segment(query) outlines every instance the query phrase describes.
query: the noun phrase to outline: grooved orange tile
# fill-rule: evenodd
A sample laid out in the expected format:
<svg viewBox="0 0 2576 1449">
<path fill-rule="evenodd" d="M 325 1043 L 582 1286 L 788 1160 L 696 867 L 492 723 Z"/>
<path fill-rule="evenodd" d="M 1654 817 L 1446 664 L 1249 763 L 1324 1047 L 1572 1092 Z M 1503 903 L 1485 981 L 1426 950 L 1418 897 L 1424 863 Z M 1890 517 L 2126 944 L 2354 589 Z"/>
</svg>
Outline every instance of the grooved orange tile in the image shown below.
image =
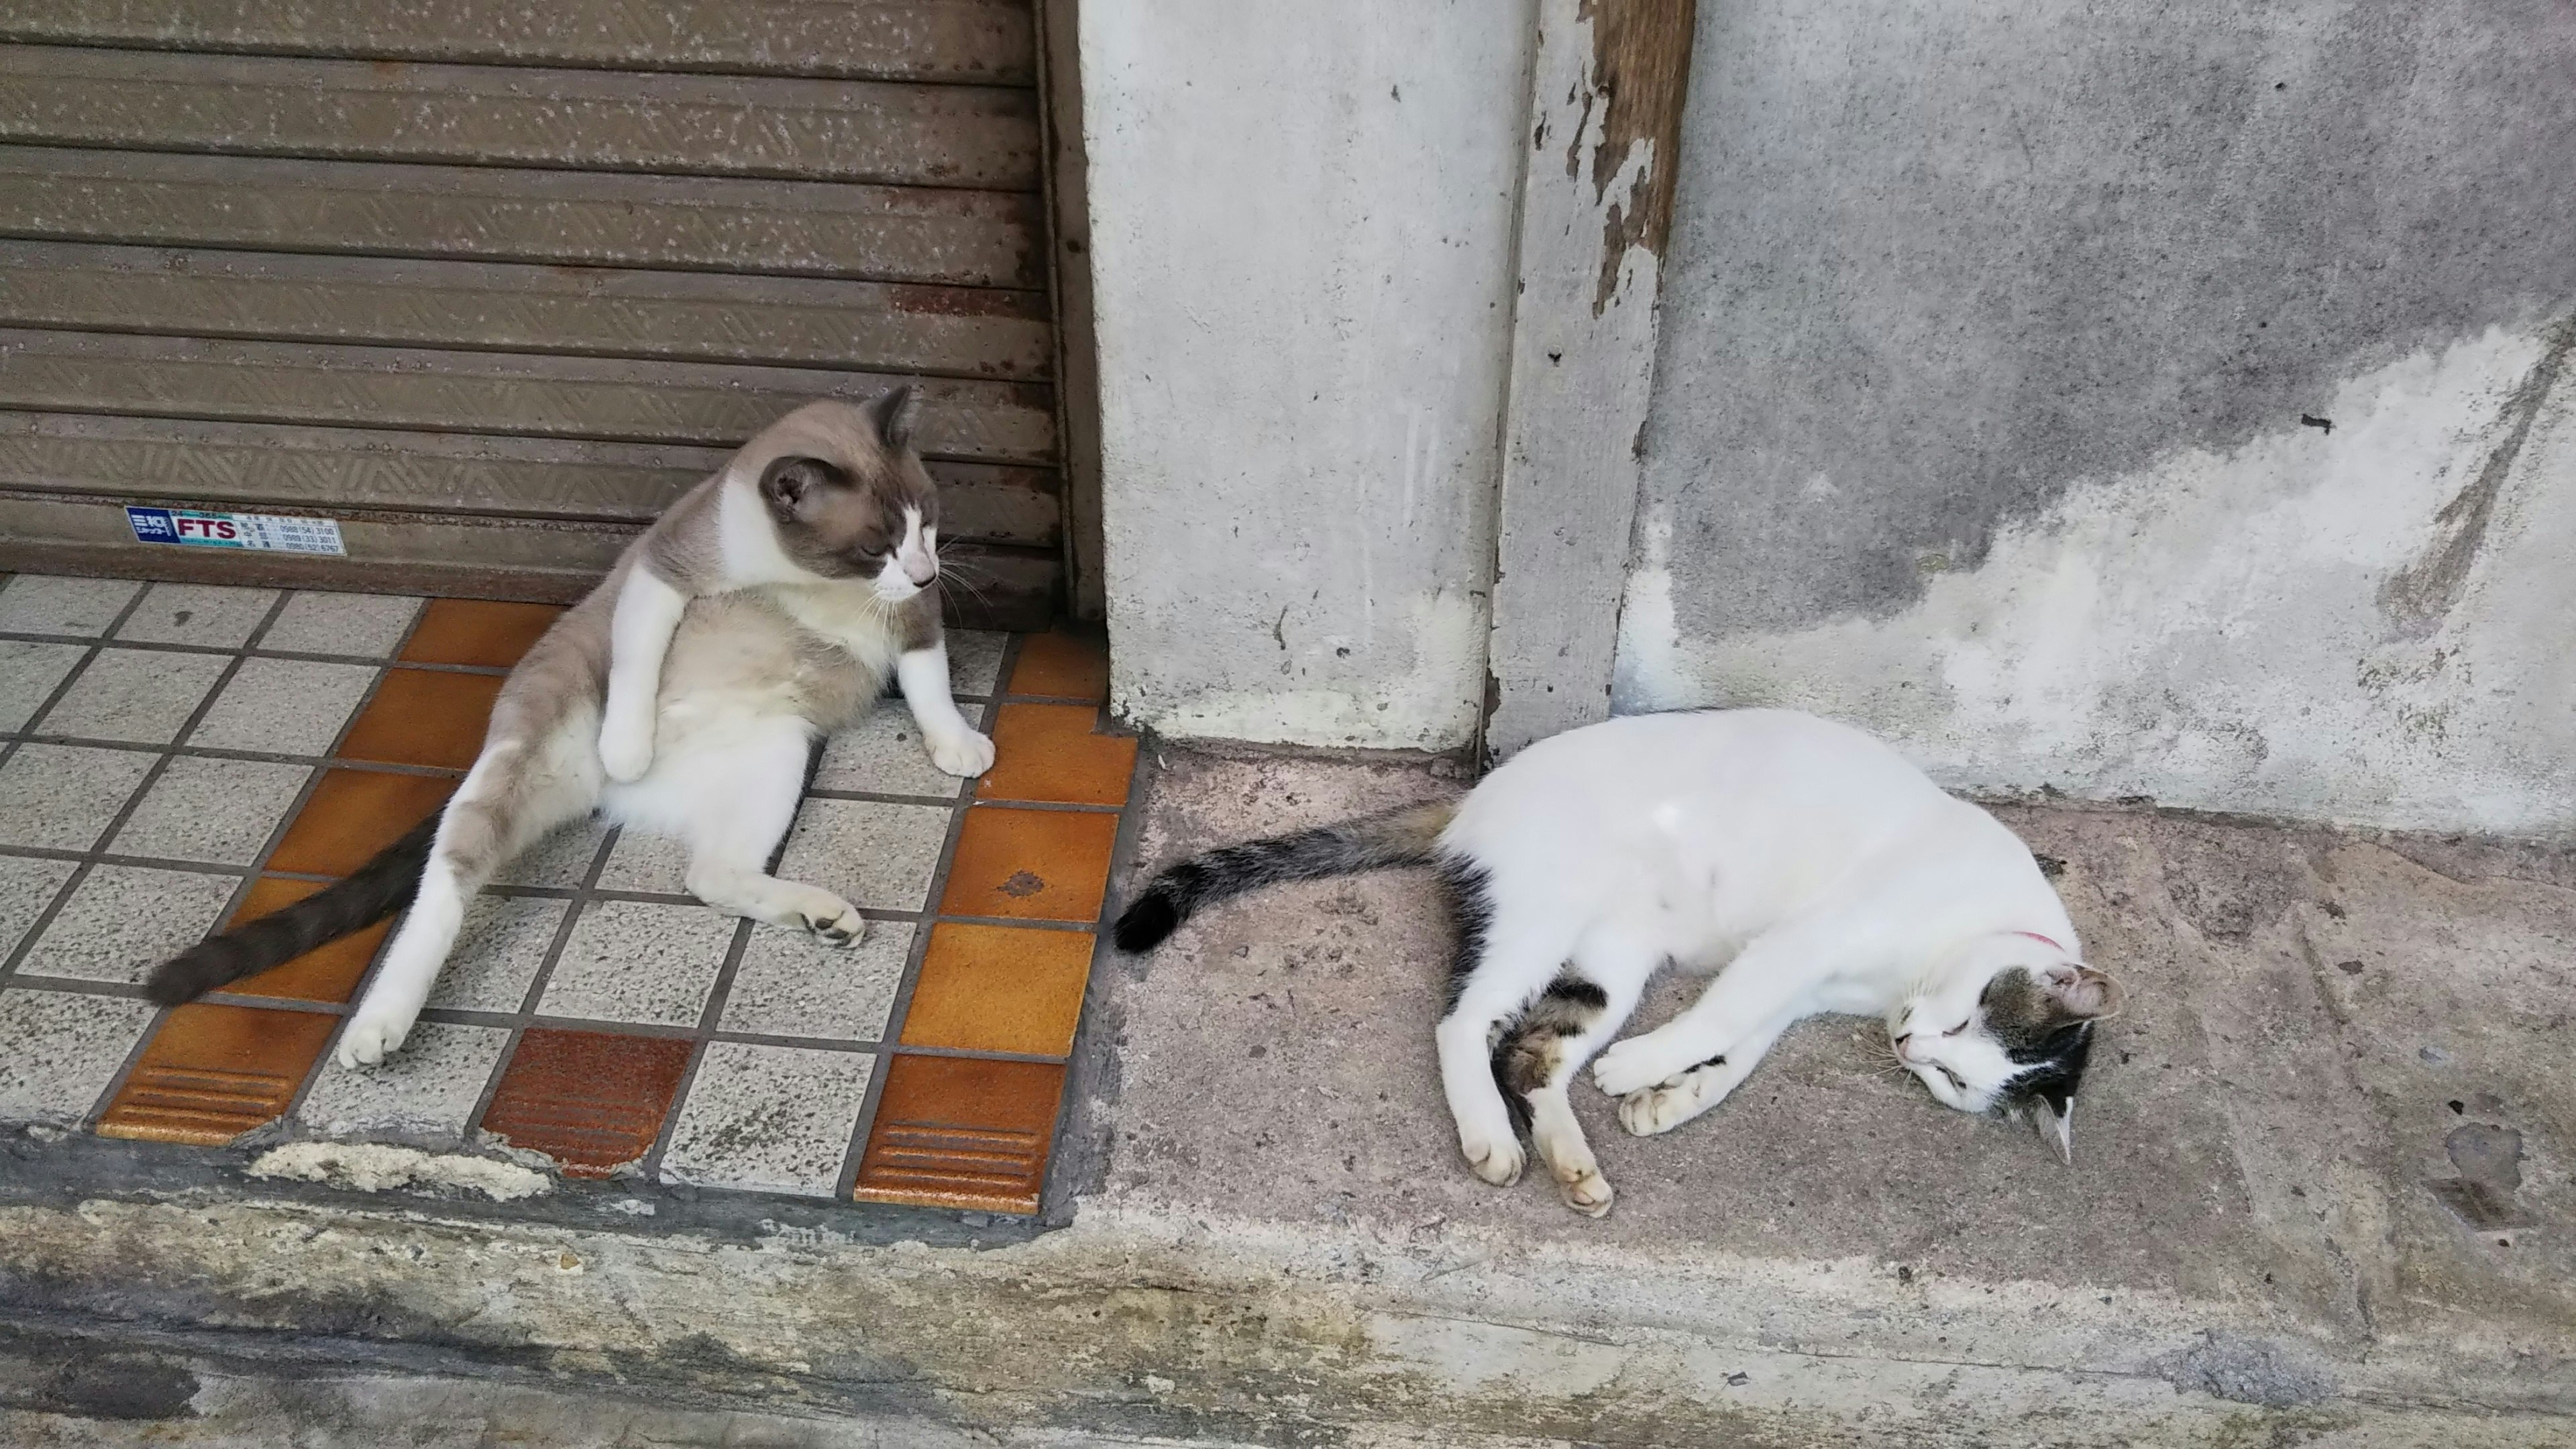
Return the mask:
<svg viewBox="0 0 2576 1449">
<path fill-rule="evenodd" d="M 970 809 L 954 853 L 940 907 L 941 914 L 1090 923 L 1099 919 L 1119 817 L 1108 813 L 1031 810 L 979 805 Z"/>
<path fill-rule="evenodd" d="M 219 1147 L 282 1114 L 327 1043 L 339 1019 L 315 1013 L 198 1002 L 174 1009 L 165 1020 L 95 1129 L 103 1136 Z"/>
<path fill-rule="evenodd" d="M 980 800 L 1109 805 L 1124 805 L 1137 754 L 1137 739 L 1094 732 L 1100 714 L 1096 706 L 1010 703 L 998 707 L 991 728 L 997 760 L 978 785 Z"/>
<path fill-rule="evenodd" d="M 434 599 L 427 605 L 415 630 L 398 658 L 404 662 L 506 667 L 513 665 L 564 611 L 559 606 L 458 599 Z"/>
<path fill-rule="evenodd" d="M 942 922 L 933 927 L 899 1040 L 908 1045 L 1060 1056 L 1068 1054 L 1079 1018 L 1096 941 L 1087 933 Z"/>
<path fill-rule="evenodd" d="M 441 807 L 460 782 L 451 778 L 337 768 L 327 770 L 265 865 L 270 870 L 338 876 L 349 874 Z"/>
<path fill-rule="evenodd" d="M 655 1141 L 690 1060 L 693 1044 L 690 1040 L 532 1027 L 524 1032 L 480 1125 L 515 1147 L 541 1152 L 562 1162 L 566 1177 L 604 1178 L 645 1156 Z"/>
<path fill-rule="evenodd" d="M 1056 630 L 1024 637 L 1005 693 L 1106 702 L 1109 682 L 1109 659 L 1104 646 L 1091 639 Z"/>
<path fill-rule="evenodd" d="M 346 1003 L 392 925 L 390 919 L 310 951 L 277 967 L 221 989 L 237 994 L 330 1003 Z M 271 914 L 324 888 L 315 882 L 264 878 L 254 882 L 247 898 L 227 924 L 237 925 Z"/>
<path fill-rule="evenodd" d="M 372 700 L 352 724 L 339 749 L 341 757 L 381 762 L 461 769 L 470 768 L 480 750 L 493 704 L 504 681 L 503 676 L 398 668 L 387 669 Z"/>
<path fill-rule="evenodd" d="M 889 1067 L 853 1195 L 858 1200 L 1022 1214 L 1036 1213 L 1064 1080 L 1063 1066 L 1036 1063 L 901 1055 Z"/>
</svg>

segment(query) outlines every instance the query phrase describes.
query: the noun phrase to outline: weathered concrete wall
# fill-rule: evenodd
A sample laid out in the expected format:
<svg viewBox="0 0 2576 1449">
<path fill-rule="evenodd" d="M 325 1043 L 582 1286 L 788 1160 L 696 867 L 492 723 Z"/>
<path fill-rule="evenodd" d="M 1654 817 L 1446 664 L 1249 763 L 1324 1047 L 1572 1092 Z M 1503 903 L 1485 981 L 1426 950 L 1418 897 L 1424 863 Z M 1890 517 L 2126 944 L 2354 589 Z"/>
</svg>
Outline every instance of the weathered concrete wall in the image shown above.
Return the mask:
<svg viewBox="0 0 2576 1449">
<path fill-rule="evenodd" d="M 1498 431 L 1509 341 L 1510 238 L 1533 21 L 1530 0 L 1335 0 L 1317 4 L 1209 6 L 1194 0 L 1130 0 L 1082 7 L 1082 54 L 1102 396 L 1106 560 L 1119 706 L 1135 721 L 1170 733 L 1334 745 L 1448 748 L 1470 739 L 1482 701 Z"/>
<path fill-rule="evenodd" d="M 1948 781 L 2415 827 L 2576 831 L 2576 680 L 2566 643 L 2576 589 L 2576 9 L 2559 0 L 2309 0 L 2257 8 L 2193 0 L 2127 9 L 2045 0 L 1932 8 L 1831 0 L 1742 0 L 1701 6 L 1637 542 L 1622 620 L 1616 704 L 1628 710 L 1717 702 L 1802 704 L 1887 730 Z"/>
</svg>

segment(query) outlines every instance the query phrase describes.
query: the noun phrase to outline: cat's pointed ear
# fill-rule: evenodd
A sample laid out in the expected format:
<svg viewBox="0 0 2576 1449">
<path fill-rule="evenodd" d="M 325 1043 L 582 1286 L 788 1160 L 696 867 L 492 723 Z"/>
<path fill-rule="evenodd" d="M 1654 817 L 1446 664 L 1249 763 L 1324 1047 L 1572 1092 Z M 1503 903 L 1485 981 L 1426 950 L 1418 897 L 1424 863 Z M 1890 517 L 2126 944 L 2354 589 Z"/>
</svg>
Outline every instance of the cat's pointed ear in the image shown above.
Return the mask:
<svg viewBox="0 0 2576 1449">
<path fill-rule="evenodd" d="M 2070 1017 L 2080 1020 L 2097 1020 L 2117 1014 L 2124 1003 L 2124 994 L 2118 983 L 2106 974 L 2089 966 L 2068 962 L 2046 968 L 2040 974 L 2041 983 L 2060 1010 Z"/>
<path fill-rule="evenodd" d="M 2065 1165 L 2072 1167 L 2071 1128 L 2072 1097 L 2053 1098 L 2044 1094 L 2033 1101 L 2031 1116 L 2039 1134 L 2058 1154 Z"/>
<path fill-rule="evenodd" d="M 910 448 L 919 408 L 919 391 L 914 385 L 907 383 L 893 389 L 867 404 L 865 409 L 882 443 L 890 450 L 901 451 Z"/>
<path fill-rule="evenodd" d="M 765 468 L 758 482 L 759 493 L 775 517 L 782 522 L 791 522 L 802 516 L 816 493 L 829 484 L 838 471 L 820 459 L 802 456 L 778 458 Z"/>
</svg>

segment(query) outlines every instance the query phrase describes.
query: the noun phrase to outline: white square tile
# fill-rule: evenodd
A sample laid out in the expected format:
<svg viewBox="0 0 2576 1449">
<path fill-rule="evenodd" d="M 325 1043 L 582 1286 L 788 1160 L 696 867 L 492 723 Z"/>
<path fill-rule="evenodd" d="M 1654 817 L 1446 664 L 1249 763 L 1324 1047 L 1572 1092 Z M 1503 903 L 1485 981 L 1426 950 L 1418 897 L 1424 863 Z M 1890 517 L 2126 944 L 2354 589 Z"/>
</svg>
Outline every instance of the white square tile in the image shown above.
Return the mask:
<svg viewBox="0 0 2576 1449">
<path fill-rule="evenodd" d="M 1008 642 L 1008 634 L 987 631 L 951 630 L 945 632 L 944 640 L 949 656 L 953 694 L 960 696 L 987 697 L 998 693 L 1001 662 Z"/>
<path fill-rule="evenodd" d="M 606 890 L 688 895 L 686 883 L 687 847 L 680 841 L 630 828 L 621 832 L 595 887 Z"/>
<path fill-rule="evenodd" d="M 864 717 L 828 738 L 811 789 L 953 799 L 966 782 L 943 772 L 932 763 L 908 708 L 898 701 L 881 701 Z M 980 728 L 986 706 L 970 701 L 958 705 L 967 720 Z"/>
<path fill-rule="evenodd" d="M 187 741 L 191 747 L 306 756 L 326 755 L 379 671 L 374 666 L 256 658 L 246 660 Z"/>
<path fill-rule="evenodd" d="M 559 828 L 500 868 L 493 878 L 499 884 L 537 887 L 572 888 L 583 884 L 610 826 L 596 816 Z"/>
<path fill-rule="evenodd" d="M 38 744 L 22 745 L 0 768 L 0 844 L 84 851 L 94 845 L 155 763 L 157 756 L 143 752 Z"/>
<path fill-rule="evenodd" d="M 953 813 L 948 807 L 814 798 L 804 801 L 777 874 L 833 891 L 863 908 L 906 911 L 922 910 Z"/>
<path fill-rule="evenodd" d="M 270 839 L 312 773 L 314 766 L 183 756 L 174 757 L 112 841 L 108 850 L 120 855 L 247 866 L 259 862 Z"/>
<path fill-rule="evenodd" d="M 458 940 L 426 1000 L 431 1007 L 504 1013 L 518 1012 L 557 934 L 567 902 L 544 898 L 504 897 L 484 893 L 469 903 Z"/>
<path fill-rule="evenodd" d="M 0 989 L 0 1121 L 43 1123 L 67 1128 L 81 1125 L 155 1015 L 152 1006 L 139 1000 L 40 990 Z"/>
<path fill-rule="evenodd" d="M 311 1130 L 330 1137 L 445 1145 L 459 1141 L 510 1036 L 505 1028 L 429 1022 L 416 1023 L 402 1046 L 380 1065 L 348 1070 L 326 1053 L 315 1081 L 297 1111 L 297 1119 Z"/>
<path fill-rule="evenodd" d="M 93 657 L 60 699 L 33 726 L 38 733 L 88 739 L 159 745 L 173 741 L 230 661 L 219 655 L 108 648 Z"/>
<path fill-rule="evenodd" d="M 97 866 L 79 884 L 18 967 L 21 974 L 139 985 L 151 968 L 204 937 L 226 909 L 241 882 L 234 877 L 119 866 Z"/>
<path fill-rule="evenodd" d="M 0 964 L 5 964 L 7 958 L 78 867 L 70 862 L 27 857 L 0 856 Z"/>
<path fill-rule="evenodd" d="M 706 1046 L 662 1160 L 661 1177 L 667 1182 L 821 1197 L 832 1196 L 846 1158 L 874 1064 L 868 1054 L 713 1041 Z"/>
<path fill-rule="evenodd" d="M 25 725 L 86 651 L 83 645 L 64 643 L 0 640 L 0 730 L 17 730 Z"/>
<path fill-rule="evenodd" d="M 728 1032 L 872 1042 L 883 1037 L 917 928 L 910 922 L 871 921 L 861 942 L 848 949 L 834 949 L 803 932 L 755 926 L 729 989 L 719 1025 Z"/>
<path fill-rule="evenodd" d="M 293 596 L 257 646 L 263 650 L 373 658 L 389 658 L 408 633 L 423 601 L 413 597 L 315 592 L 300 592 Z"/>
<path fill-rule="evenodd" d="M 618 901 L 591 902 L 574 928 L 544 992 L 539 1014 L 555 1017 L 695 1027 L 732 941 L 738 922 L 705 907 Z"/>
<path fill-rule="evenodd" d="M 96 637 L 102 634 L 142 586 L 137 581 L 18 575 L 0 585 L 0 631 Z"/>
<path fill-rule="evenodd" d="M 229 649 L 244 645 L 279 597 L 275 590 L 166 583 L 152 584 L 139 605 L 114 634 L 118 640 L 183 644 Z"/>
</svg>

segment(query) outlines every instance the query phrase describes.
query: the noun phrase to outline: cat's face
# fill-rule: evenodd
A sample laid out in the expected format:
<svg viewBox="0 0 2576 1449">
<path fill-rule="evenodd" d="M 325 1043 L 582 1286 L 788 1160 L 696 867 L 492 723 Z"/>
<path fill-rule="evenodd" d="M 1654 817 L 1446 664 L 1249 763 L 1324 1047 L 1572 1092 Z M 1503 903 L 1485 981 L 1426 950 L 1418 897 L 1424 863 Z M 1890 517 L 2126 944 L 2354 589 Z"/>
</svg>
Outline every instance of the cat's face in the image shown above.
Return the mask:
<svg viewBox="0 0 2576 1449">
<path fill-rule="evenodd" d="M 2095 1022 L 2119 1009 L 2120 991 L 2107 975 L 2069 960 L 2008 961 L 1990 970 L 1970 970 L 1928 985 L 1901 1006 L 1888 1023 L 1896 1057 L 1941 1102 L 1959 1110 L 1982 1113 L 1999 1108 L 2028 1108 L 2044 1113 L 2040 1122 L 2063 1154 L 2070 1151 L 2065 1125 L 2088 1058 Z"/>
<path fill-rule="evenodd" d="M 904 602 L 931 585 L 939 575 L 939 509 L 937 492 L 910 441 L 915 394 L 907 386 L 864 406 L 845 405 L 861 426 L 841 431 L 856 443 L 834 459 L 803 454 L 777 458 L 764 469 L 757 487 L 776 527 L 780 547 L 796 565 L 817 577 L 870 580 L 878 597 L 889 605 Z"/>
</svg>

